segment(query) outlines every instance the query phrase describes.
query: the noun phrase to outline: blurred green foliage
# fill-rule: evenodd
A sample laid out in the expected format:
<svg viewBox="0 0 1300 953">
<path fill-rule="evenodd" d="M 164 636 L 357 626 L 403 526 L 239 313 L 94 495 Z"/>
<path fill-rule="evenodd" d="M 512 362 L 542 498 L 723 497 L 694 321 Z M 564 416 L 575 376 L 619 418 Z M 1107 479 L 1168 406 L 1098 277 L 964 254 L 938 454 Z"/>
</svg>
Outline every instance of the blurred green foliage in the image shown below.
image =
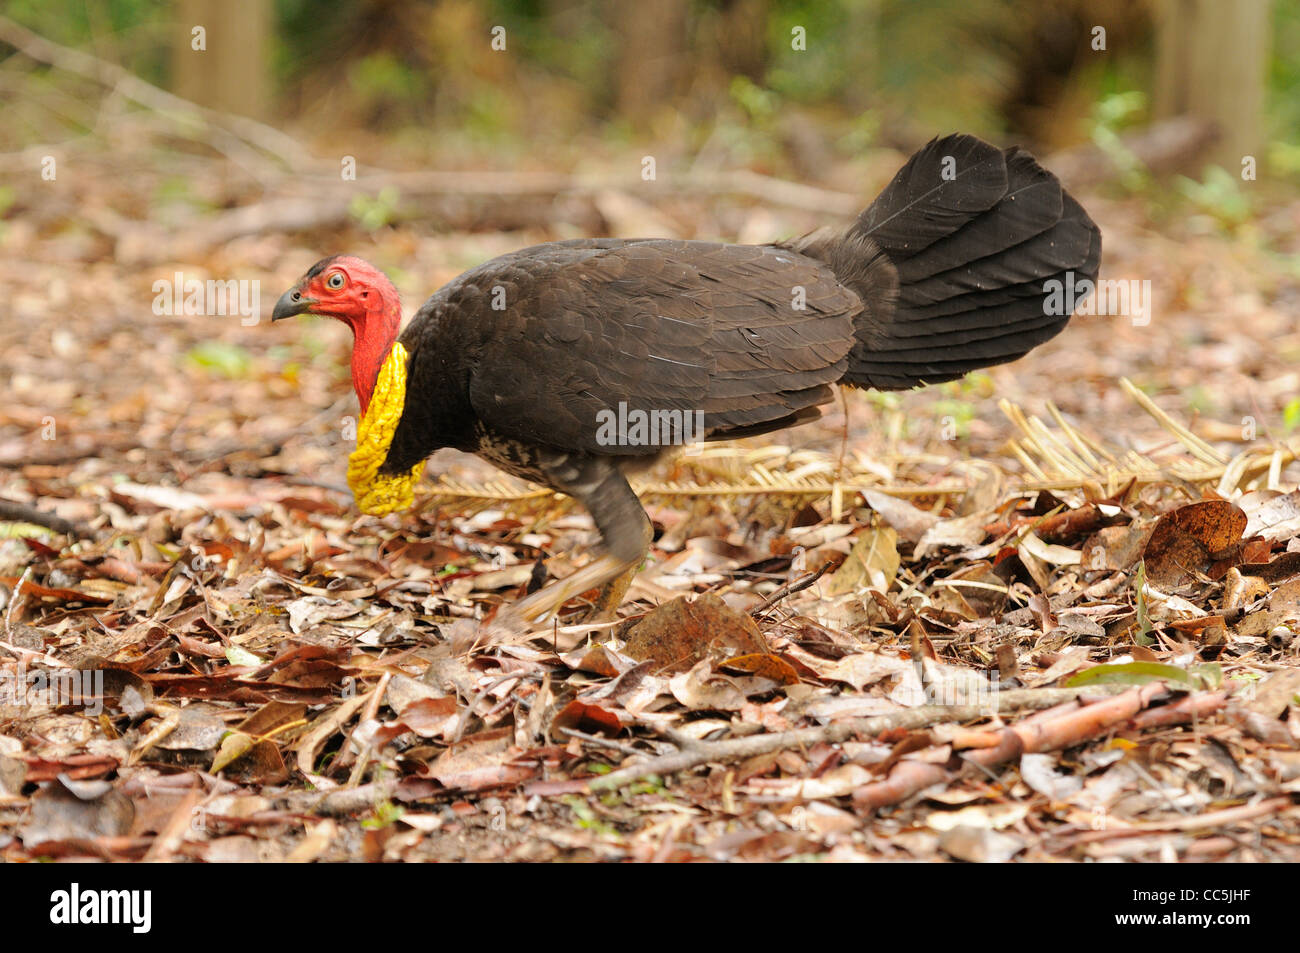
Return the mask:
<svg viewBox="0 0 1300 953">
<path fill-rule="evenodd" d="M 1243 188 L 1241 178 L 1218 166 L 1208 166 L 1201 182 L 1182 176 L 1175 177 L 1175 187 L 1200 212 L 1212 218 L 1222 227 L 1230 230 L 1248 221 L 1252 214 L 1252 202 Z"/>
<path fill-rule="evenodd" d="M 1144 117 L 1147 106 L 1147 96 L 1139 91 L 1126 91 L 1104 95 L 1094 105 L 1091 139 L 1110 159 L 1119 171 L 1119 181 L 1122 186 L 1131 190 L 1141 189 L 1149 183 L 1149 175 L 1139 159 L 1123 144 L 1121 131 Z"/>
<path fill-rule="evenodd" d="M 1152 35 L 1144 4 L 1104 0 L 749 0 L 675 0 L 684 20 L 678 49 L 663 52 L 626 33 L 628 4 L 576 0 L 274 0 L 277 40 L 269 67 L 278 82 L 280 117 L 298 119 L 326 139 L 349 127 L 375 129 L 418 150 L 527 150 L 592 134 L 618 143 L 647 135 L 703 144 L 716 127 L 740 155 L 767 161 L 788 147 L 790 113 L 807 113 L 840 154 L 854 155 L 886 135 L 895 144 L 910 144 L 938 130 L 959 128 L 990 136 L 1012 135 L 1051 148 L 1088 138 L 1121 159 L 1118 131 L 1142 112 L 1141 93 L 1151 81 Z M 189 34 L 175 20 L 177 7 L 165 0 L 7 0 L 5 14 L 54 40 L 123 64 L 152 82 L 167 85 L 170 53 Z M 1300 173 L 1300 0 L 1272 0 L 1274 49 L 1268 65 L 1270 158 L 1274 171 Z M 635 122 L 625 112 L 620 78 L 631 58 L 671 56 L 673 83 L 658 102 L 660 112 Z M 1087 34 L 1094 20 L 1109 25 L 1105 55 L 1090 53 Z M 509 52 L 485 54 L 493 27 L 504 27 Z M 758 23 L 751 39 L 739 38 L 740 16 Z M 1141 188 L 1141 169 L 1126 166 L 1127 186 Z M 1224 205 L 1225 195 L 1198 198 Z"/>
<path fill-rule="evenodd" d="M 382 228 L 394 222 L 400 198 L 398 190 L 391 186 L 386 186 L 374 197 L 364 194 L 359 194 L 352 200 L 349 210 L 352 217 L 364 228 L 371 231 Z"/>
<path fill-rule="evenodd" d="M 185 356 L 187 362 L 214 375 L 234 379 L 248 377 L 252 367 L 252 357 L 245 349 L 217 338 L 200 343 L 189 350 Z"/>
</svg>

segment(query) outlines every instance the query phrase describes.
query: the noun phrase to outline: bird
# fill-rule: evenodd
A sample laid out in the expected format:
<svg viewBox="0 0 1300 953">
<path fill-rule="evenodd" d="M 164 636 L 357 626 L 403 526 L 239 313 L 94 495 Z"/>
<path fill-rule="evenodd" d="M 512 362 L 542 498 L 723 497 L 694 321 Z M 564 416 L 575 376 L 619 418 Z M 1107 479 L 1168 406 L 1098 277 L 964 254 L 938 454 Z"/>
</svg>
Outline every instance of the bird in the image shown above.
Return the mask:
<svg viewBox="0 0 1300 953">
<path fill-rule="evenodd" d="M 361 512 L 382 515 L 409 507 L 426 458 L 441 447 L 476 454 L 508 473 L 568 495 L 589 511 L 602 542 L 584 567 L 500 610 L 489 623 L 491 641 L 525 633 L 583 592 L 600 590 L 588 618 L 612 620 L 653 538 L 652 524 L 627 478 L 690 441 L 718 441 L 765 434 L 818 418 L 839 385 L 892 391 L 955 380 L 976 369 L 1015 360 L 1062 331 L 1073 314 L 1058 288 L 1095 286 L 1101 258 L 1101 232 L 1082 207 L 1024 148 L 998 148 L 969 134 L 934 138 L 911 157 L 873 202 L 846 227 L 826 227 L 790 240 L 755 245 L 654 238 L 583 238 L 543 243 L 505 254 L 461 274 L 428 298 L 403 330 L 399 293 L 382 271 L 359 257 L 336 255 L 319 260 L 274 304 L 273 321 L 307 313 L 337 318 L 354 332 L 350 373 L 361 411 L 356 448 L 349 457 L 348 482 Z"/>
</svg>

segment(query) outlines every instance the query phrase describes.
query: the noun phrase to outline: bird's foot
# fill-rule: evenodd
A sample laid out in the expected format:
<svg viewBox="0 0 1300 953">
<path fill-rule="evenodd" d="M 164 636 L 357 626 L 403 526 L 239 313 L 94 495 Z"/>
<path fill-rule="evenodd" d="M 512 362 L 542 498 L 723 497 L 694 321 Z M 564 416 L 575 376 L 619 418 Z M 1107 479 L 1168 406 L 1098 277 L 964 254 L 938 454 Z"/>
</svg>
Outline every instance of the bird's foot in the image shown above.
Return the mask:
<svg viewBox="0 0 1300 953">
<path fill-rule="evenodd" d="M 546 624 L 538 625 L 538 621 L 549 618 L 569 600 L 592 588 L 602 587 L 602 597 L 597 604 L 597 611 L 612 616 L 625 593 L 633 571 L 633 563 L 604 553 L 573 575 L 548 586 L 512 605 L 502 606 L 491 620 L 481 623 L 470 620 L 459 620 L 450 627 L 449 636 L 455 652 L 462 653 L 489 645 L 525 641 L 534 634 L 546 631 Z"/>
<path fill-rule="evenodd" d="M 503 606 L 491 620 L 459 619 L 446 629 L 447 638 L 456 654 L 463 654 L 495 644 L 505 644 L 527 640 L 535 626 L 510 606 Z"/>
<path fill-rule="evenodd" d="M 618 610 L 625 598 L 632 581 L 638 570 L 635 565 L 602 586 L 594 603 L 580 614 L 577 621 L 582 624 L 610 623 L 618 620 Z"/>
</svg>

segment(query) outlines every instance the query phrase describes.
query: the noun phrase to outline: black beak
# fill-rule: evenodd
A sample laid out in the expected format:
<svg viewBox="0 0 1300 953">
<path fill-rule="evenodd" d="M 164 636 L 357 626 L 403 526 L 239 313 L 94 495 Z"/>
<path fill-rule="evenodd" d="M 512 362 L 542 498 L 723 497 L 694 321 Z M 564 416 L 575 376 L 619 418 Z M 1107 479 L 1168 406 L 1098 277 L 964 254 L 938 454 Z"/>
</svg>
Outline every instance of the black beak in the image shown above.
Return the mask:
<svg viewBox="0 0 1300 953">
<path fill-rule="evenodd" d="M 315 299 L 304 297 L 299 289 L 294 288 L 287 291 L 279 298 L 273 310 L 272 321 L 278 320 L 306 313 L 319 302 Z"/>
</svg>

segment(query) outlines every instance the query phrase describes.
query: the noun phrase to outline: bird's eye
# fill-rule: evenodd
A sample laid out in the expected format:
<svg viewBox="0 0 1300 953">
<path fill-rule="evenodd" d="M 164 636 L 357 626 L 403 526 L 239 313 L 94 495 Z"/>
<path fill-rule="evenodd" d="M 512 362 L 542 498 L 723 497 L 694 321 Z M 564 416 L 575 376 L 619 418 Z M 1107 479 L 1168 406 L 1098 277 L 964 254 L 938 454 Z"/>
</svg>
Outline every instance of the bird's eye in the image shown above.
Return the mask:
<svg viewBox="0 0 1300 953">
<path fill-rule="evenodd" d="M 327 280 L 327 287 L 334 290 L 341 289 L 345 283 L 345 279 L 342 273 L 334 272 Z"/>
</svg>

